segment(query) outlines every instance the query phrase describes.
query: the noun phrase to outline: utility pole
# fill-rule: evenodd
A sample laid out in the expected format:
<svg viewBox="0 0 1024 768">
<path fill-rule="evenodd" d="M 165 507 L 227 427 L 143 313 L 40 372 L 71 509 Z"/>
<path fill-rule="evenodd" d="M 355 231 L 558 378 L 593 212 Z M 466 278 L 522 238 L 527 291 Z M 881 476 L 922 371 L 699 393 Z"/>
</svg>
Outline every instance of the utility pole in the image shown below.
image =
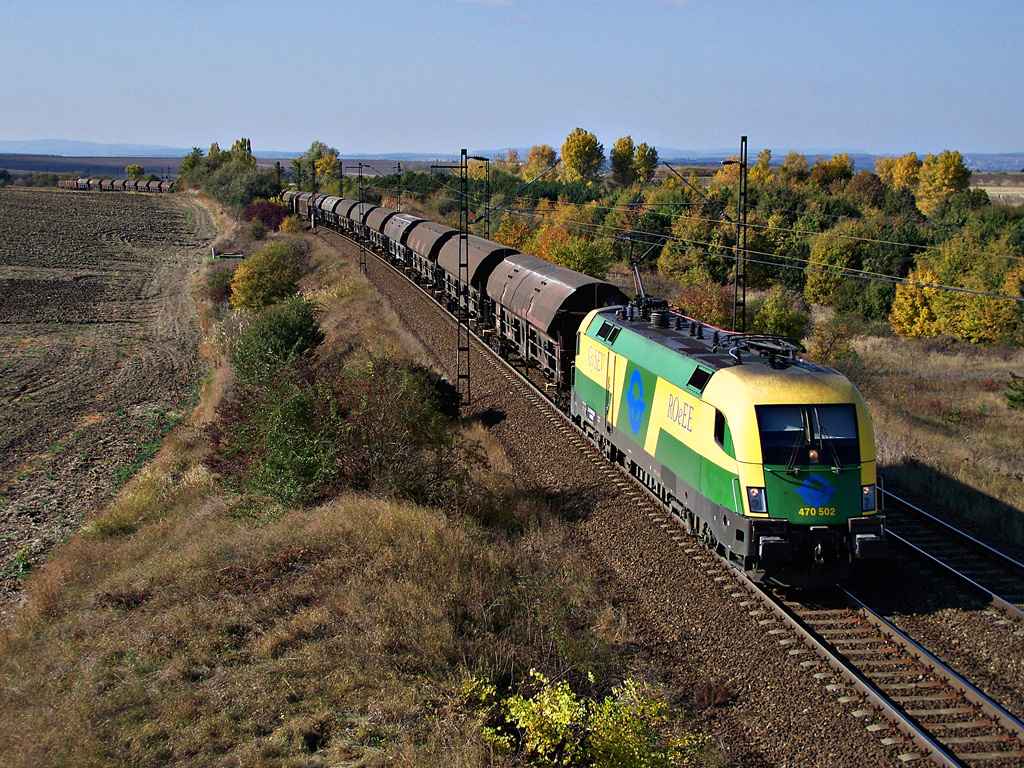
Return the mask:
<svg viewBox="0 0 1024 768">
<path fill-rule="evenodd" d="M 745 333 L 746 262 L 747 182 L 747 136 L 741 136 L 739 160 L 724 160 L 722 165 L 738 165 L 737 203 L 734 272 L 733 276 L 734 286 L 734 293 L 732 323 L 732 330 Z"/>
</svg>

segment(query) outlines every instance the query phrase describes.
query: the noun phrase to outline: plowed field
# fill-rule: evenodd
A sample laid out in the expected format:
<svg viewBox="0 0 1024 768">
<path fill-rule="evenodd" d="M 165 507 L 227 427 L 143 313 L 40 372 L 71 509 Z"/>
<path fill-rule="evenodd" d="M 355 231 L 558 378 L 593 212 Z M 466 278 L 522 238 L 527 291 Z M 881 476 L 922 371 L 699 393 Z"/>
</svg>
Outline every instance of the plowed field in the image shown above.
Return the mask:
<svg viewBox="0 0 1024 768">
<path fill-rule="evenodd" d="M 139 464 L 154 453 L 160 438 L 187 405 L 197 384 L 199 328 L 191 292 L 193 277 L 215 234 L 213 220 L 204 206 L 191 196 L 8 189 L 0 191 L 0 532 L 0 614 L 9 609 L 33 563 L 70 530 L 81 524 L 88 511 L 116 490 Z"/>
</svg>

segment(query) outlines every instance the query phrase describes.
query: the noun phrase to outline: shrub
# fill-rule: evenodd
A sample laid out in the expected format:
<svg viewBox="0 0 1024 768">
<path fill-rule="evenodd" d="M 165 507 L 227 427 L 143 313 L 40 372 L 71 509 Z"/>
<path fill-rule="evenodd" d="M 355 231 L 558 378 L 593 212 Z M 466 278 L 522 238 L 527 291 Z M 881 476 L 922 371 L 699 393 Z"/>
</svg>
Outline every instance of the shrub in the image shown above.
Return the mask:
<svg viewBox="0 0 1024 768">
<path fill-rule="evenodd" d="M 248 225 L 247 230 L 249 237 L 254 240 L 262 240 L 266 237 L 267 227 L 260 219 L 253 219 Z"/>
<path fill-rule="evenodd" d="M 281 224 L 279 230 L 280 232 L 290 234 L 297 234 L 301 232 L 303 228 L 303 222 L 297 215 L 291 215 L 284 219 Z"/>
<path fill-rule="evenodd" d="M 756 333 L 771 334 L 779 334 L 796 341 L 802 340 L 810 320 L 806 305 L 799 296 L 778 286 L 771 289 L 752 321 L 751 330 Z"/>
<path fill-rule="evenodd" d="M 290 247 L 282 242 L 273 242 L 256 252 L 238 267 L 231 282 L 231 302 L 233 307 L 240 310 L 260 310 L 294 294 L 297 290 L 297 285 L 301 272 L 300 266 Z"/>
<path fill-rule="evenodd" d="M 244 379 L 253 380 L 268 377 L 281 364 L 309 354 L 323 341 L 324 335 L 318 326 L 317 311 L 313 303 L 299 296 L 293 296 L 263 311 L 241 331 L 230 352 L 231 361 L 236 374 Z"/>
<path fill-rule="evenodd" d="M 705 283 L 701 285 L 694 285 L 686 288 L 676 297 L 680 307 L 685 314 L 706 324 L 722 328 L 727 328 L 731 326 L 733 302 L 733 287 L 711 283 Z"/>
<path fill-rule="evenodd" d="M 707 735 L 692 733 L 670 737 L 664 733 L 669 723 L 668 704 L 653 695 L 647 686 L 628 679 L 600 702 L 576 695 L 565 681 L 552 683 L 543 674 L 530 670 L 535 693 L 528 697 L 517 693 L 500 702 L 498 726 L 483 728 L 484 739 L 502 755 L 521 754 L 530 764 L 545 766 L 601 766 L 622 768 L 688 765 L 710 753 L 712 742 Z M 496 690 L 486 682 L 477 683 L 473 692 L 489 705 Z"/>
<path fill-rule="evenodd" d="M 260 377 L 242 380 L 232 399 L 220 409 L 212 434 L 217 453 L 213 463 L 240 489 L 290 505 L 316 503 L 346 489 L 408 499 L 427 505 L 464 509 L 473 501 L 472 472 L 486 463 L 477 446 L 462 437 L 455 427 L 458 404 L 454 389 L 424 368 L 384 357 L 367 359 L 345 366 L 334 360 L 317 367 L 301 356 L 293 356 Z M 252 356 L 262 363 L 265 350 L 259 350 Z"/>
<path fill-rule="evenodd" d="M 243 222 L 260 221 L 268 230 L 278 231 L 283 223 L 291 214 L 290 209 L 286 206 L 277 203 L 267 202 L 260 202 L 249 206 L 243 213 L 242 218 Z"/>
</svg>

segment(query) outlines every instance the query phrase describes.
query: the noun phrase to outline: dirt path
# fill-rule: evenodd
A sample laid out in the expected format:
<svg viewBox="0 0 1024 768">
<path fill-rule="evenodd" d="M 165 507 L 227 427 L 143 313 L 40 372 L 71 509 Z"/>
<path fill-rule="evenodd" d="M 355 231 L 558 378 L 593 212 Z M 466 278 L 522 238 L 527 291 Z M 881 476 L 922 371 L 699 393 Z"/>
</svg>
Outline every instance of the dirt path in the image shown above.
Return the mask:
<svg viewBox="0 0 1024 768">
<path fill-rule="evenodd" d="M 213 216 L 200 201 L 189 195 L 104 194 L 11 189 L 0 192 L 0 403 L 5 417 L 0 421 L 0 614 L 18 598 L 22 578 L 49 548 L 82 523 L 91 509 L 117 489 L 136 466 L 154 452 L 158 442 L 191 399 L 200 373 L 199 326 L 192 294 L 192 281 L 216 233 Z"/>
</svg>

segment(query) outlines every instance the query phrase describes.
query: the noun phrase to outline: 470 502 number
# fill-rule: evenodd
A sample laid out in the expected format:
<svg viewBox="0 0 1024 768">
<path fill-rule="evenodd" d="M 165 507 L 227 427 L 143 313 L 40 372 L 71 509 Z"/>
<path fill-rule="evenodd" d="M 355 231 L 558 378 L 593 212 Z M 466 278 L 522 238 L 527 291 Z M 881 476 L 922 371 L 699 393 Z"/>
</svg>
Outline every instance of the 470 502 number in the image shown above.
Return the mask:
<svg viewBox="0 0 1024 768">
<path fill-rule="evenodd" d="M 801 508 L 798 514 L 801 516 L 831 517 L 836 515 L 836 509 L 827 507 L 809 507 L 805 508 Z"/>
</svg>

